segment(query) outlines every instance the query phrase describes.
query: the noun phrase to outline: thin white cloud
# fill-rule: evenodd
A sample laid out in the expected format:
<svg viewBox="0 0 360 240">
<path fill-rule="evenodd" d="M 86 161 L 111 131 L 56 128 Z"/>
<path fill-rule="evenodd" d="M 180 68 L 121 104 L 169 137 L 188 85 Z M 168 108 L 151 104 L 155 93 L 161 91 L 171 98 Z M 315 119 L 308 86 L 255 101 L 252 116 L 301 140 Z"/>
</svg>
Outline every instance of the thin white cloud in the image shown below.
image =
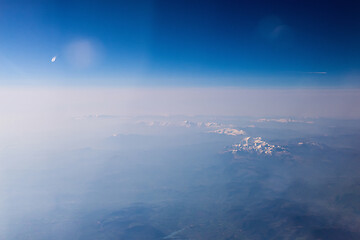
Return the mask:
<svg viewBox="0 0 360 240">
<path fill-rule="evenodd" d="M 313 121 L 299 120 L 288 118 L 269 119 L 265 118 L 261 118 L 261 119 L 256 120 L 256 122 L 270 122 L 287 123 L 304 123 L 311 124 L 315 123 Z"/>
<path fill-rule="evenodd" d="M 327 74 L 327 72 L 306 72 L 304 73 L 313 74 Z"/>
<path fill-rule="evenodd" d="M 116 115 L 112 115 L 98 114 L 89 114 L 91 115 L 86 115 L 74 117 L 75 120 L 79 120 L 92 119 L 109 119 L 118 117 Z"/>
</svg>

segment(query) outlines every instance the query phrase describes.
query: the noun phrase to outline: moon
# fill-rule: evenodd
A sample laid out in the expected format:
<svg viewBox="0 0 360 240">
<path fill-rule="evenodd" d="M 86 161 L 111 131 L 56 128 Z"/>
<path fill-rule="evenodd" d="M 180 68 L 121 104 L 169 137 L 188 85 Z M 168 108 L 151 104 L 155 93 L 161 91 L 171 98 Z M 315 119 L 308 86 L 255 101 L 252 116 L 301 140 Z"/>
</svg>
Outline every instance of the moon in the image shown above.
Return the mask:
<svg viewBox="0 0 360 240">
<path fill-rule="evenodd" d="M 51 62 L 54 63 L 55 62 L 57 57 L 55 55 L 53 58 L 52 56 Z"/>
</svg>

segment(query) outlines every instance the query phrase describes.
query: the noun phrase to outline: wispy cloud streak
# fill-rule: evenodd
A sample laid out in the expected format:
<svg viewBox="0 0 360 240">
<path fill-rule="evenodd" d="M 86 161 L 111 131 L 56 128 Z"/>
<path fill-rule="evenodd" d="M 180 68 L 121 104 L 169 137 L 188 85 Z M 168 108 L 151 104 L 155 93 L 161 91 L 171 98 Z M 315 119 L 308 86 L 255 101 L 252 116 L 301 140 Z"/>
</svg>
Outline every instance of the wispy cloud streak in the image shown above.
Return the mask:
<svg viewBox="0 0 360 240">
<path fill-rule="evenodd" d="M 327 72 L 306 72 L 304 73 L 313 74 L 327 74 Z"/>
</svg>

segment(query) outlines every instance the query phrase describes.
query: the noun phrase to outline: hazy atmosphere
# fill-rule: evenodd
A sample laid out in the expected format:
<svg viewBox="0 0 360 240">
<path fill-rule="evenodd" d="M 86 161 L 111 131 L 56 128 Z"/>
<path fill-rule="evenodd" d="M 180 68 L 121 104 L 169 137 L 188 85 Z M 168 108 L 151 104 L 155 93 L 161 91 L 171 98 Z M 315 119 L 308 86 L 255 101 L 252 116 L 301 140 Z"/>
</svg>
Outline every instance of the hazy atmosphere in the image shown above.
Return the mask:
<svg viewBox="0 0 360 240">
<path fill-rule="evenodd" d="M 137 1 L 42 1 L 0 0 L 0 240 L 58 240 L 62 239 L 87 240 L 150 240 L 173 239 L 265 240 L 286 239 L 335 240 L 360 239 L 360 32 L 360 3 L 356 1 L 211 1 L 163 0 Z"/>
</svg>

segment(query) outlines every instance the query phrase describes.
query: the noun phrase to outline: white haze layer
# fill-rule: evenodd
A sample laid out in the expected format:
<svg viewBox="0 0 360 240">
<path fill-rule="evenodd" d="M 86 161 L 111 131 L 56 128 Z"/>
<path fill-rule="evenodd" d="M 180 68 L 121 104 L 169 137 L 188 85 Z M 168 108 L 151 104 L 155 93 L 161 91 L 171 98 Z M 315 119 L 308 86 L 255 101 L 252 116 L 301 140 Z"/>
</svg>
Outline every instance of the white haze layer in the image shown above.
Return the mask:
<svg viewBox="0 0 360 240">
<path fill-rule="evenodd" d="M 157 135 L 163 125 L 173 129 L 179 125 L 182 133 L 193 127 L 203 128 L 203 132 L 213 131 L 217 128 L 239 131 L 229 136 L 220 135 L 217 137 L 240 137 L 233 135 L 246 134 L 241 129 L 217 121 L 217 116 L 245 116 L 263 119 L 313 118 L 322 117 L 345 119 L 360 119 L 360 90 L 282 89 L 263 90 L 259 89 L 224 88 L 40 88 L 2 88 L 0 90 L 0 213 L 0 238 L 5 239 L 11 233 L 23 228 L 24 216 L 30 216 L 28 222 L 33 222 L 32 219 L 42 219 L 59 206 L 59 196 L 64 198 L 70 206 L 75 201 L 77 205 L 91 208 L 104 201 L 111 201 L 112 198 L 104 198 L 99 194 L 99 200 L 89 193 L 100 176 L 107 176 L 106 161 L 114 156 L 96 150 L 99 142 L 113 138 L 117 139 L 121 142 L 120 147 L 130 141 L 128 145 L 132 147 L 131 136 L 121 143 L 122 136 L 129 134 L 140 134 L 145 143 L 139 149 L 148 149 L 157 138 L 146 139 L 146 129 L 152 129 Z M 165 116 L 183 115 L 181 124 L 152 124 L 152 128 L 140 123 L 145 119 L 137 119 L 136 116 L 148 116 L 150 123 L 154 122 L 153 116 Z M 141 179 L 146 182 L 142 172 L 134 176 L 126 172 L 128 168 L 149 165 L 145 160 L 139 165 L 125 157 L 119 168 L 123 169 L 124 179 Z M 205 119 L 202 124 L 185 121 L 187 116 L 195 115 L 212 116 L 212 119 Z M 125 191 L 117 195 L 118 199 L 123 199 L 121 194 L 128 195 L 136 184 L 134 183 L 127 188 L 123 185 L 115 188 Z M 155 157 L 149 163 L 162 166 Z M 73 213 L 71 207 L 68 214 L 63 219 L 70 219 Z M 180 139 L 185 142 L 192 139 L 185 136 Z M 190 162 L 194 162 L 190 155 L 188 155 Z M 103 189 L 100 184 L 96 190 Z M 126 153 L 132 153 L 130 148 Z M 65 236 L 61 239 L 71 239 Z M 298 122 L 293 120 L 284 122 Z M 132 201 L 131 197 L 125 200 Z M 85 200 L 90 202 L 82 204 Z M 66 196 L 72 197 L 67 200 Z M 13 224 L 19 222 L 18 226 Z"/>
<path fill-rule="evenodd" d="M 97 88 L 2 88 L 0 90 L 0 105 L 3 116 L 9 114 L 21 114 L 25 116 L 33 117 L 38 114 L 52 116 L 58 115 L 85 114 L 95 112 L 128 116 L 141 115 L 208 115 L 251 116 L 283 116 L 308 117 L 360 118 L 360 108 L 357 103 L 360 98 L 360 89 L 343 89 L 339 90 L 331 89 L 272 89 L 268 90 L 256 89 L 225 88 Z"/>
<path fill-rule="evenodd" d="M 216 116 L 280 117 L 316 118 L 320 117 L 346 119 L 356 119 L 360 117 L 360 89 L 344 89 L 340 90 L 324 89 L 266 89 L 217 88 L 77 88 L 2 88 L 0 90 L 0 144 L 0 148 L 14 144 L 26 143 L 28 145 L 43 143 L 45 148 L 47 140 L 66 138 L 63 142 L 70 145 L 83 139 L 90 139 L 98 134 L 102 136 L 108 136 L 113 134 L 114 130 L 121 130 L 121 119 L 137 116 L 207 115 Z M 116 116 L 116 129 L 109 122 L 95 121 L 86 123 L 76 120 L 91 116 L 98 118 Z"/>
</svg>

